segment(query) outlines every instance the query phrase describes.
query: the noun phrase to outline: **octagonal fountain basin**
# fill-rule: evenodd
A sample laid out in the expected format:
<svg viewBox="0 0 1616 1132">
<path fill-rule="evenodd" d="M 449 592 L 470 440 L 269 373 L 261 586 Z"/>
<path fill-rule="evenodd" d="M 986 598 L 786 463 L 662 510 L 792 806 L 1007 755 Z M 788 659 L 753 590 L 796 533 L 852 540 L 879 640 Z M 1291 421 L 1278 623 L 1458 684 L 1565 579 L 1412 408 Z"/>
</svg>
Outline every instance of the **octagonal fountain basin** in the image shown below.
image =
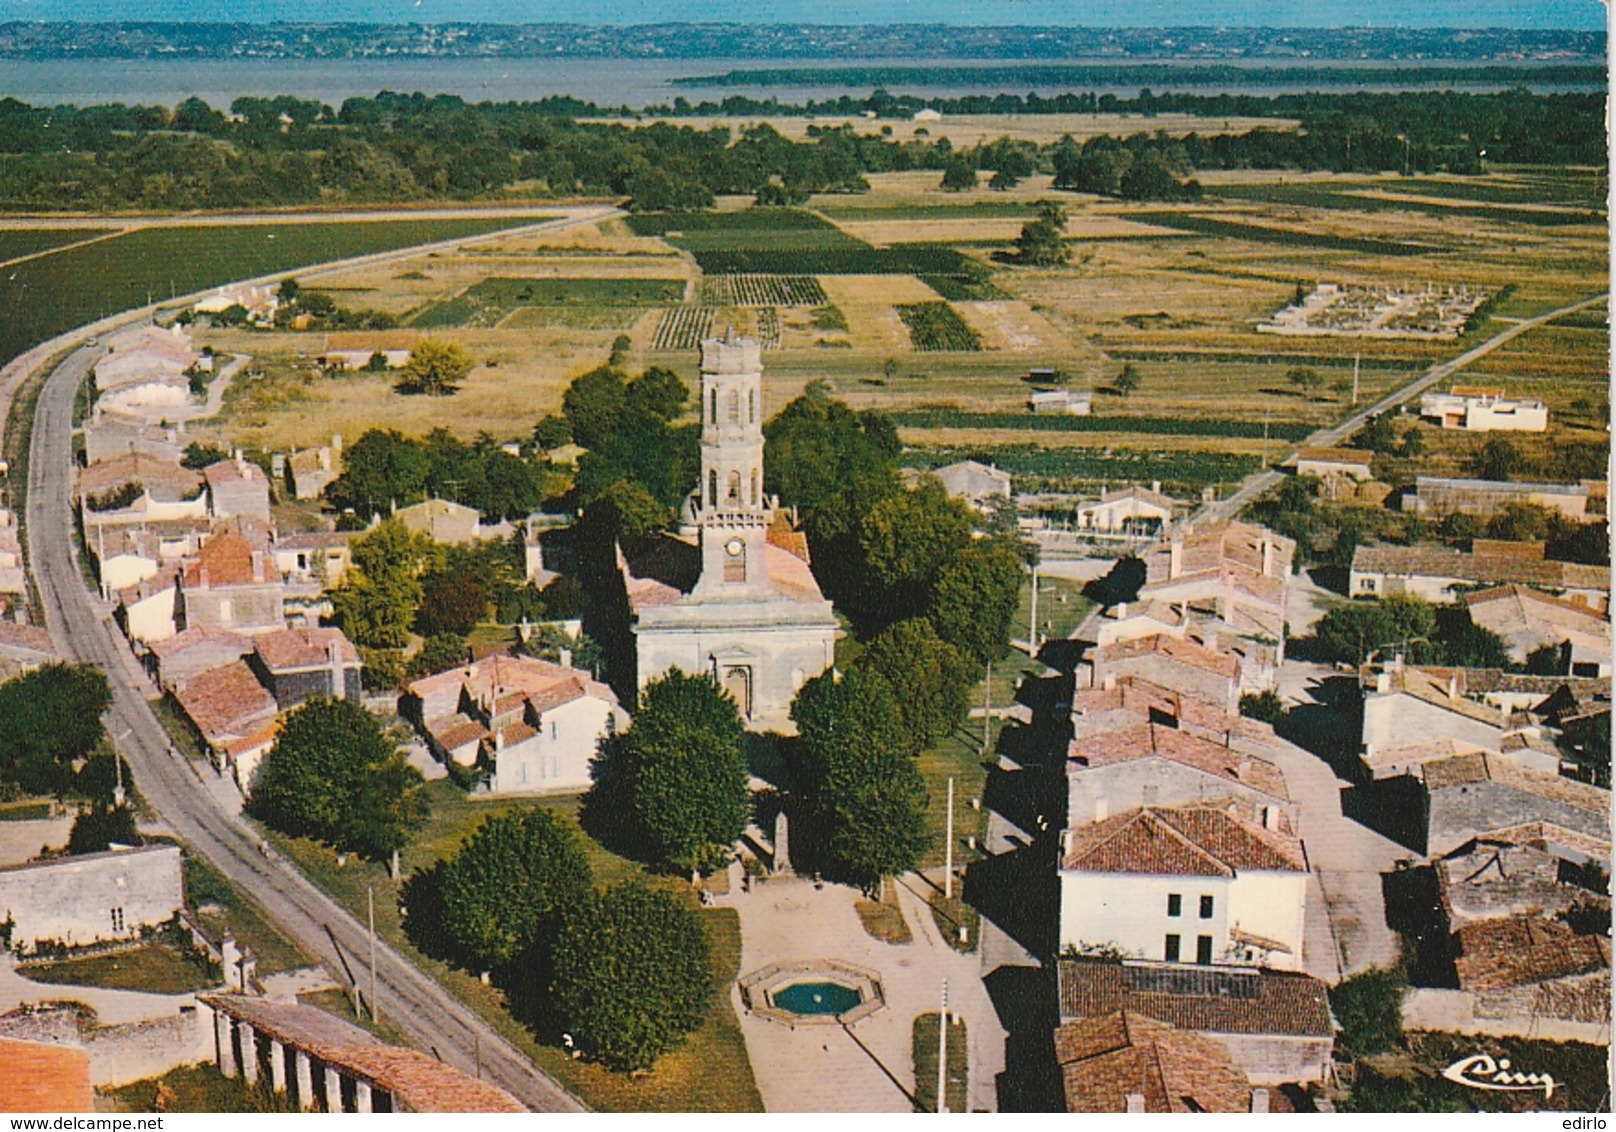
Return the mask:
<svg viewBox="0 0 1616 1132">
<path fill-rule="evenodd" d="M 824 981 L 793 983 L 768 992 L 774 1008 L 790 1013 L 805 1016 L 826 1015 L 840 1015 L 850 1011 L 862 1003 L 863 997 L 859 989 L 834 982 Z"/>
<path fill-rule="evenodd" d="M 878 973 L 835 960 L 821 961 L 769 966 L 742 977 L 738 983 L 743 1003 L 749 1012 L 768 1020 L 795 1025 L 814 1023 L 850 1025 L 883 1008 L 886 1002 Z"/>
</svg>

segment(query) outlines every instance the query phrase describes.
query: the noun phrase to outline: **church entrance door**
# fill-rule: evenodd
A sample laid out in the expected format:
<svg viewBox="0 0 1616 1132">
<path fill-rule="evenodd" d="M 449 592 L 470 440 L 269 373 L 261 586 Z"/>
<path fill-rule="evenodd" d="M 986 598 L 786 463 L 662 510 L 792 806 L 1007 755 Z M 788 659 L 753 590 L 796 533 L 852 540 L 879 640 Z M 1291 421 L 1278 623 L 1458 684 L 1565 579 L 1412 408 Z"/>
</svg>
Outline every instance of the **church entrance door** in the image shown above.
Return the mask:
<svg viewBox="0 0 1616 1132">
<path fill-rule="evenodd" d="M 735 701 L 743 718 L 750 718 L 752 714 L 752 674 L 750 668 L 743 666 L 725 666 L 722 670 L 721 686 Z"/>
</svg>

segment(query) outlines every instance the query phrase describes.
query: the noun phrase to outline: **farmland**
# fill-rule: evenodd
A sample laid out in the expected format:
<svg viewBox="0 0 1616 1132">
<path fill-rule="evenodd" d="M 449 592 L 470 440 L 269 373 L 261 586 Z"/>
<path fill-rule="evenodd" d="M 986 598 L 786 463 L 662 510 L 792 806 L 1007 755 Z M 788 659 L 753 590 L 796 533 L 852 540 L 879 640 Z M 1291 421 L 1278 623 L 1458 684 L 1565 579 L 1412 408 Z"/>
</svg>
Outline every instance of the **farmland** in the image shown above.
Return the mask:
<svg viewBox="0 0 1616 1132">
<path fill-rule="evenodd" d="M 119 311 L 231 281 L 409 245 L 481 234 L 515 226 L 519 220 L 445 219 L 340 223 L 146 228 L 16 265 L 0 278 L 0 308 L 7 312 L 0 324 L 0 358 L 8 358 L 65 331 Z"/>
<path fill-rule="evenodd" d="M 393 311 L 406 322 L 460 339 L 482 362 L 457 394 L 450 428 L 518 438 L 557 403 L 568 380 L 605 359 L 616 336 L 629 336 L 628 368 L 666 364 L 692 381 L 699 338 L 727 327 L 762 338 L 768 351 L 763 408 L 772 413 L 818 378 L 856 407 L 895 411 L 904 441 L 927 451 L 1015 451 L 1032 444 L 1066 463 L 1020 473 L 1048 483 L 1155 477 L 1186 492 L 1224 479 L 1362 406 L 1517 319 L 1599 292 L 1608 267 L 1604 222 L 1585 213 L 1603 180 L 1595 171 L 1508 169 L 1478 177 L 1209 172 L 1206 200 L 1165 207 L 1052 191 L 1048 175 L 1034 175 L 1012 190 L 941 191 L 936 172 L 872 174 L 869 194 L 816 196 L 798 208 L 754 208 L 746 198 L 724 198 L 716 211 L 636 215 L 551 234 L 515 236 L 480 247 L 321 280 L 348 305 Z M 329 382 L 300 370 L 299 356 L 322 347 L 308 336 L 230 333 L 213 343 L 263 360 L 266 384 L 230 399 L 224 429 L 233 440 L 275 447 L 375 425 L 422 432 L 441 422 L 441 407 L 395 395 L 384 382 L 357 375 Z M 1257 332 L 1304 284 L 1406 290 L 1465 288 L 1508 293 L 1461 340 L 1277 338 Z M 1608 331 L 1588 316 L 1533 332 L 1475 367 L 1515 392 L 1544 396 L 1567 422 L 1590 416 L 1604 400 Z M 1024 267 L 1010 255 L 1020 223 L 1051 196 L 1067 205 L 1068 266 Z M 1072 391 L 1094 393 L 1093 417 L 1031 417 L 1024 374 L 1037 365 L 1059 368 Z M 1297 366 L 1316 371 L 1320 383 L 1306 392 L 1286 377 Z M 1125 363 L 1139 380 L 1126 398 L 1110 391 Z M 1149 451 L 1181 460 L 1179 470 L 1140 458 Z"/>
</svg>

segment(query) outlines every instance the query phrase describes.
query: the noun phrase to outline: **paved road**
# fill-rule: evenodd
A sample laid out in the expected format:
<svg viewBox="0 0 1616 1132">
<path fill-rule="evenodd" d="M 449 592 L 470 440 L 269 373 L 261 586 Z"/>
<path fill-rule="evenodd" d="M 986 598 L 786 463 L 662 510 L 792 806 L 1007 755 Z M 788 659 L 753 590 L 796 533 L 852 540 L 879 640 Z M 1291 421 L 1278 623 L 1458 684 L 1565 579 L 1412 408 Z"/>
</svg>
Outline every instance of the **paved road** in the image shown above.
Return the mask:
<svg viewBox="0 0 1616 1132">
<path fill-rule="evenodd" d="M 96 666 L 107 674 L 114 698 L 107 719 L 109 733 L 121 736 L 120 749 L 130 763 L 144 797 L 183 841 L 253 900 L 286 935 L 339 972 L 343 955 L 357 968 L 368 953 L 367 934 L 360 922 L 288 864 L 266 856 L 250 826 L 220 809 L 189 762 L 169 753 L 168 737 L 149 706 L 146 686 L 106 611 L 85 588 L 74 555 L 70 514 L 72 410 L 74 394 L 100 350 L 84 347 L 65 358 L 49 376 L 39 398 L 31 441 L 26 519 L 30 564 L 39 590 L 48 629 L 63 657 Z M 383 1017 L 413 1042 L 452 1064 L 499 1084 L 536 1111 L 582 1112 L 583 1103 L 538 1069 L 467 1008 L 388 946 L 378 945 L 378 1001 Z M 374 262 L 420 252 L 413 249 L 364 258 Z M 597 218 L 583 213 L 571 222 Z"/>
<path fill-rule="evenodd" d="M 1433 366 L 1421 377 L 1395 391 L 1339 424 L 1312 434 L 1302 445 L 1309 447 L 1330 447 L 1340 444 L 1364 426 L 1370 417 L 1387 411 L 1416 396 L 1525 332 L 1561 316 L 1595 305 L 1606 300 L 1607 294 L 1602 294 L 1521 322 L 1453 359 Z M 1239 490 L 1227 498 L 1205 507 L 1191 519 L 1194 523 L 1215 522 L 1231 518 L 1278 483 L 1283 474 L 1275 470 L 1265 470 L 1248 478 Z"/>
</svg>

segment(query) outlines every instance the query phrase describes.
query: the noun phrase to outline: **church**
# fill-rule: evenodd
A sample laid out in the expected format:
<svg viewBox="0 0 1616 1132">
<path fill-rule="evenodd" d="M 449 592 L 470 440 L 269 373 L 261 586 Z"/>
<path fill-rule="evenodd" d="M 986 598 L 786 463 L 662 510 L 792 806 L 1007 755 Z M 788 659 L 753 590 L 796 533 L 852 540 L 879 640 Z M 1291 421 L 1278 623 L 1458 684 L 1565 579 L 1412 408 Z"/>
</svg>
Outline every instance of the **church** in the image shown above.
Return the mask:
<svg viewBox="0 0 1616 1132">
<path fill-rule="evenodd" d="M 832 667 L 838 627 L 830 602 L 824 598 L 811 570 L 806 540 L 763 490 L 764 437 L 762 428 L 760 344 L 730 332 L 722 339 L 706 339 L 701 343 L 700 406 L 702 415 L 700 480 L 684 505 L 679 532 L 660 539 L 644 553 L 622 563 L 635 640 L 638 687 L 676 667 L 690 674 L 709 674 L 734 698 L 750 730 L 789 730 L 789 706 L 803 684 Z"/>
</svg>

